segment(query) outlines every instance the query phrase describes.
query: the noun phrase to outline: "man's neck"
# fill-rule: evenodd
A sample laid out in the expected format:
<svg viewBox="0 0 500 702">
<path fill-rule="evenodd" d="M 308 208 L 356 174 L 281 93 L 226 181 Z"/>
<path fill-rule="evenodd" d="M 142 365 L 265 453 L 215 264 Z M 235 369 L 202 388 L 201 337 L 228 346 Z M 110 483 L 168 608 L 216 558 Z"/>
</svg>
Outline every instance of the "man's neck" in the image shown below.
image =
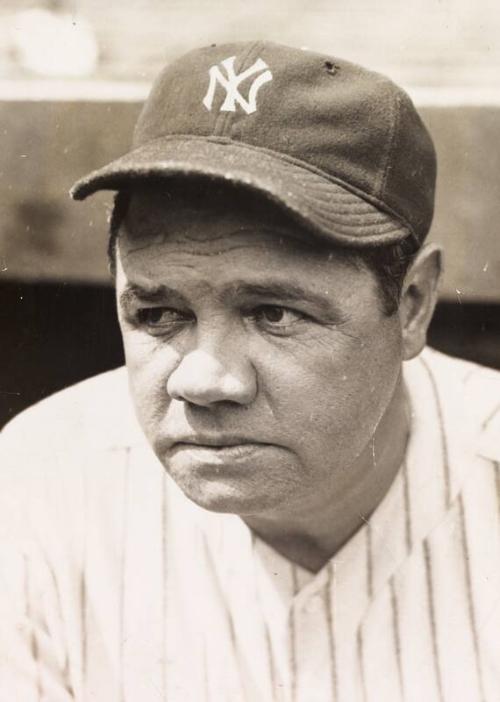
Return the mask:
<svg viewBox="0 0 500 702">
<path fill-rule="evenodd" d="M 358 530 L 366 522 L 385 496 L 404 460 L 410 425 L 410 412 L 402 379 L 398 384 L 391 402 L 372 437 L 354 465 L 349 468 L 348 479 L 336 495 L 334 504 L 330 495 L 320 495 L 314 509 L 309 508 L 303 513 L 295 508 L 289 516 L 281 514 L 277 517 L 248 516 L 243 519 L 254 533 L 287 559 L 312 572 L 318 572 Z"/>
</svg>

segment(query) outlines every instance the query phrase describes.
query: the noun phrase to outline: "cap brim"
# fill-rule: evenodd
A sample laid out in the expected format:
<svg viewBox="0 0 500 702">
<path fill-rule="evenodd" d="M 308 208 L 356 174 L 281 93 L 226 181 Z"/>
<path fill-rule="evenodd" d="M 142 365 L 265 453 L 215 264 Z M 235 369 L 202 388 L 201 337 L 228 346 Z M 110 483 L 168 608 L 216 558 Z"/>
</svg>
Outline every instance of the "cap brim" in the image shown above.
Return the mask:
<svg viewBox="0 0 500 702">
<path fill-rule="evenodd" d="M 274 152 L 227 139 L 166 136 L 143 145 L 78 181 L 71 190 L 71 196 L 79 201 L 100 190 L 119 190 L 130 185 L 135 179 L 181 176 L 203 176 L 236 184 L 255 190 L 287 211 L 295 219 L 327 239 L 349 246 L 369 246 L 393 243 L 413 234 L 408 226 L 397 218 L 395 214 L 382 210 L 364 193 L 358 193 L 350 186 L 335 180 L 302 162 Z"/>
</svg>

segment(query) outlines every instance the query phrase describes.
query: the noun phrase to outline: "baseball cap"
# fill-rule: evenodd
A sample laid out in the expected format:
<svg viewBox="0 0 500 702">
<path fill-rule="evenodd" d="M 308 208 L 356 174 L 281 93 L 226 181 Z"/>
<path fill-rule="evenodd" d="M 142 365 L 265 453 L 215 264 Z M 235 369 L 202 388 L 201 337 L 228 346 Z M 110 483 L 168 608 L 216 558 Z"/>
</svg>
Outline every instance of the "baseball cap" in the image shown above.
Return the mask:
<svg viewBox="0 0 500 702">
<path fill-rule="evenodd" d="M 388 78 L 344 60 L 322 54 L 263 41 L 213 45 L 192 51 L 167 66 L 157 78 L 136 124 L 131 151 L 78 181 L 71 190 L 72 198 L 80 200 L 99 190 L 121 190 L 130 188 L 137 179 L 202 176 L 252 189 L 283 208 L 295 219 L 327 240 L 350 246 L 378 246 L 410 237 L 416 248 L 422 244 L 432 222 L 436 168 L 434 145 L 409 96 Z"/>
</svg>

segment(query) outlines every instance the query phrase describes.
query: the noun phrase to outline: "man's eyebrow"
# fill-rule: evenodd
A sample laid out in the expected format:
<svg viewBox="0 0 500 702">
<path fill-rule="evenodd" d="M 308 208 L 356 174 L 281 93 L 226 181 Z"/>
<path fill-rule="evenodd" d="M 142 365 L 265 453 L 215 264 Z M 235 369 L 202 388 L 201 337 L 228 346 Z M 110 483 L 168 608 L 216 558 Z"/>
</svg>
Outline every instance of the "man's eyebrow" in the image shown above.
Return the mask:
<svg viewBox="0 0 500 702">
<path fill-rule="evenodd" d="M 125 307 L 138 301 L 153 304 L 169 301 L 180 301 L 184 302 L 183 296 L 175 290 L 163 284 L 149 288 L 143 287 L 139 285 L 129 283 L 126 286 L 119 296 L 120 305 Z"/>
<path fill-rule="evenodd" d="M 342 313 L 338 306 L 326 295 L 318 294 L 295 283 L 287 282 L 272 281 L 259 283 L 250 283 L 243 281 L 235 281 L 224 293 L 224 297 L 253 297 L 271 299 L 275 299 L 286 302 L 302 302 L 311 303 L 321 311 L 327 314 L 333 314 L 338 317 L 345 317 L 345 313 Z"/>
</svg>

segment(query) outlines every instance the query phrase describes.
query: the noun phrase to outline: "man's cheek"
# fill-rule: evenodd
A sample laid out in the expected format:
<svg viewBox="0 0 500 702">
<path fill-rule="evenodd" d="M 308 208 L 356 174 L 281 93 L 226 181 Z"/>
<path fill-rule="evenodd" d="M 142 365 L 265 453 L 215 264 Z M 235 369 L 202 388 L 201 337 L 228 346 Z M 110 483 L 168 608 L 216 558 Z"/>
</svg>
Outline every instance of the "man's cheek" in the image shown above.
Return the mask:
<svg viewBox="0 0 500 702">
<path fill-rule="evenodd" d="M 140 375 L 145 373 L 154 375 L 165 380 L 165 385 L 168 377 L 175 368 L 179 361 L 179 355 L 171 344 L 164 343 L 162 339 L 134 329 L 124 331 L 122 327 L 122 335 L 124 347 L 126 365 L 130 373 Z"/>
<path fill-rule="evenodd" d="M 348 360 L 337 355 L 327 360 L 318 358 L 310 367 L 297 367 L 293 377 L 295 412 L 285 407 L 280 408 L 279 414 L 296 428 L 298 436 L 304 436 L 311 432 L 332 438 L 336 436 L 338 442 L 343 443 L 345 438 L 351 435 L 363 434 L 364 430 L 374 430 L 381 411 L 386 405 L 393 391 L 397 377 L 384 363 L 380 364 L 366 348 L 356 351 Z"/>
<path fill-rule="evenodd" d="M 168 378 L 173 371 L 178 361 L 177 356 L 172 350 L 167 348 L 159 349 L 158 346 L 138 338 L 130 337 L 124 340 L 125 354 L 131 392 L 139 419 L 144 428 L 148 433 L 163 420 L 170 400 L 166 390 Z"/>
</svg>

